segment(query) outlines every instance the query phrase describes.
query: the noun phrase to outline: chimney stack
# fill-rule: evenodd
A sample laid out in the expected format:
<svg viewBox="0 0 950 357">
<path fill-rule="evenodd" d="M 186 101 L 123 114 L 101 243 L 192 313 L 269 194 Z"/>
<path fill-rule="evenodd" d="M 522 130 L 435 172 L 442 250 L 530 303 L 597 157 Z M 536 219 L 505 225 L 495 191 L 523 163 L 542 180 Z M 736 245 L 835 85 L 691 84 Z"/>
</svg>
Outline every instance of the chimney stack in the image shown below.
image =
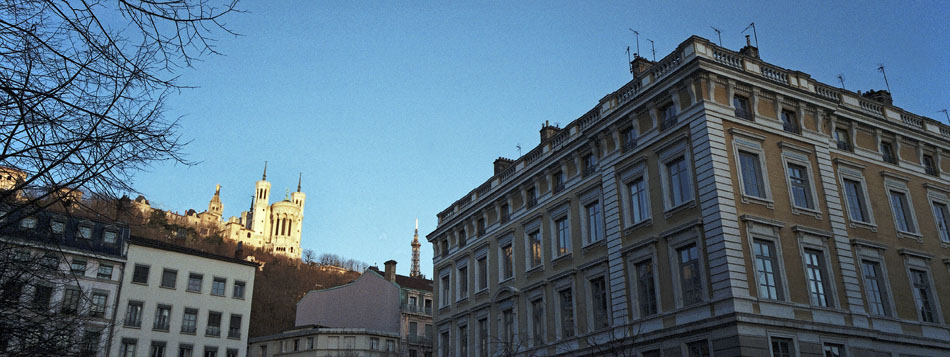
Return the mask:
<svg viewBox="0 0 950 357">
<path fill-rule="evenodd" d="M 556 135 L 560 130 L 557 126 L 551 126 L 547 120 L 546 120 L 542 127 L 540 131 L 540 139 L 541 143 L 545 142 Z"/>
<path fill-rule="evenodd" d="M 395 271 L 397 262 L 394 260 L 389 260 L 384 263 L 385 267 L 385 271 L 384 276 L 385 279 L 391 282 L 395 282 Z"/>
<path fill-rule="evenodd" d="M 739 50 L 739 54 L 747 56 L 757 58 L 759 58 L 759 52 L 757 47 L 751 45 L 751 40 L 749 35 L 745 35 L 746 42 L 746 46 Z"/>
</svg>

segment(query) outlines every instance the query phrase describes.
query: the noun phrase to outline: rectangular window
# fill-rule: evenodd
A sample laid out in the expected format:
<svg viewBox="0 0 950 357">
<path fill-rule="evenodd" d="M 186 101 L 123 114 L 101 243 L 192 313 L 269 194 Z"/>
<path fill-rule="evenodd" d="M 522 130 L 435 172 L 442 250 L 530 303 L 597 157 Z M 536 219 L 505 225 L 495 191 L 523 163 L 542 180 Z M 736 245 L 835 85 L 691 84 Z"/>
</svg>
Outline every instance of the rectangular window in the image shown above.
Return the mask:
<svg viewBox="0 0 950 357">
<path fill-rule="evenodd" d="M 852 146 L 849 133 L 846 129 L 841 128 L 837 128 L 834 133 L 837 149 L 845 151 L 852 151 Z"/>
<path fill-rule="evenodd" d="M 458 231 L 458 248 L 462 248 L 466 246 L 467 239 L 466 232 L 463 228 Z"/>
<path fill-rule="evenodd" d="M 80 356 L 97 356 L 102 332 L 98 330 L 85 330 L 80 344 Z"/>
<path fill-rule="evenodd" d="M 237 279 L 234 283 L 233 290 L 233 298 L 242 299 L 244 298 L 245 294 L 245 289 L 246 283 L 243 281 L 237 281 Z"/>
<path fill-rule="evenodd" d="M 478 236 L 479 235 L 484 235 L 486 232 L 486 222 L 484 218 L 479 218 L 477 221 L 476 226 Z"/>
<path fill-rule="evenodd" d="M 529 241 L 530 259 L 530 267 L 536 267 L 542 265 L 542 253 L 541 234 L 540 230 L 536 230 L 529 233 L 528 237 Z"/>
<path fill-rule="evenodd" d="M 787 110 L 781 110 L 781 120 L 783 124 L 783 130 L 793 133 L 797 134 L 801 134 L 801 131 L 798 120 L 795 113 L 791 111 Z"/>
<path fill-rule="evenodd" d="M 861 182 L 849 179 L 843 179 L 847 204 L 848 206 L 850 220 L 865 223 L 870 223 L 870 217 L 868 213 L 866 196 L 865 197 Z"/>
<path fill-rule="evenodd" d="M 662 119 L 660 125 L 660 130 L 664 130 L 668 129 L 677 124 L 676 110 L 673 104 L 672 103 L 664 105 L 660 108 L 660 112 L 662 115 Z"/>
<path fill-rule="evenodd" d="M 565 183 L 566 179 L 565 179 L 563 171 L 558 171 L 553 175 L 554 187 L 554 193 L 557 193 L 563 191 L 565 187 Z"/>
<path fill-rule="evenodd" d="M 149 266 L 136 264 L 133 271 L 132 282 L 142 284 L 147 284 L 150 267 Z"/>
<path fill-rule="evenodd" d="M 913 215 L 906 194 L 903 192 L 891 190 L 889 194 L 892 209 L 895 219 L 897 229 L 902 232 L 916 233 L 916 225 L 913 219 Z"/>
<path fill-rule="evenodd" d="M 153 325 L 153 329 L 158 330 L 162 330 L 166 331 L 169 330 L 169 326 L 171 310 L 171 306 L 167 305 L 158 305 L 156 309 L 155 317 Z"/>
<path fill-rule="evenodd" d="M 766 199 L 766 193 L 762 170 L 759 159 L 759 155 L 743 151 L 739 151 L 739 163 L 743 185 L 743 190 L 746 195 Z"/>
<path fill-rule="evenodd" d="M 106 292 L 94 291 L 91 300 L 90 315 L 94 317 L 104 317 L 108 298 L 108 294 Z"/>
<path fill-rule="evenodd" d="M 449 249 L 448 240 L 446 239 L 442 239 L 440 244 L 439 245 L 441 248 L 441 255 L 442 257 L 446 257 L 449 253 Z"/>
<path fill-rule="evenodd" d="M 62 307 L 61 312 L 65 314 L 74 314 L 78 312 L 80 300 L 82 296 L 81 291 L 77 288 L 66 288 L 64 292 L 64 297 L 62 303 Z"/>
<path fill-rule="evenodd" d="M 735 108 L 735 117 L 748 120 L 754 120 L 749 109 L 749 102 L 747 98 L 739 95 L 735 95 L 733 99 L 733 104 Z"/>
<path fill-rule="evenodd" d="M 230 348 L 226 350 L 226 357 L 238 357 L 239 353 L 239 350 L 237 349 Z"/>
<path fill-rule="evenodd" d="M 826 292 L 829 290 L 827 272 L 823 252 L 812 249 L 804 249 L 804 254 L 806 270 L 806 276 L 811 304 L 815 306 L 830 307 L 830 301 Z"/>
<path fill-rule="evenodd" d="M 656 288 L 652 260 L 645 260 L 634 265 L 637 278 L 637 294 L 639 309 L 641 317 L 655 314 L 657 311 Z"/>
<path fill-rule="evenodd" d="M 52 271 L 56 271 L 59 267 L 59 262 L 60 264 L 59 258 L 53 255 L 46 255 L 41 258 L 40 263 L 40 267 L 44 270 L 52 272 Z"/>
<path fill-rule="evenodd" d="M 480 291 L 484 290 L 488 288 L 488 279 L 487 260 L 487 256 L 482 256 L 476 260 L 477 271 L 478 279 L 478 290 Z"/>
<path fill-rule="evenodd" d="M 810 182 L 809 183 L 808 171 L 806 167 L 800 165 L 789 163 L 787 166 L 791 193 L 793 204 L 797 207 L 808 209 L 814 209 L 815 207 L 813 201 Z"/>
<path fill-rule="evenodd" d="M 910 273 L 912 281 L 913 294 L 917 305 L 921 321 L 934 323 L 938 321 L 935 320 L 934 296 L 932 291 L 928 273 L 922 270 L 910 269 Z"/>
<path fill-rule="evenodd" d="M 54 220 L 50 222 L 51 231 L 56 234 L 60 234 L 64 233 L 65 229 L 65 222 Z"/>
<path fill-rule="evenodd" d="M 707 340 L 701 340 L 697 341 L 691 342 L 686 345 L 688 357 L 710 357 L 709 345 Z"/>
<path fill-rule="evenodd" d="M 884 289 L 885 285 L 884 276 L 880 265 L 878 262 L 867 260 L 862 260 L 862 267 L 869 312 L 876 315 L 889 316 L 890 308 L 888 298 Z"/>
<path fill-rule="evenodd" d="M 70 268 L 72 273 L 81 276 L 85 275 L 86 268 L 88 263 L 84 260 L 77 259 L 73 259 L 71 262 Z"/>
<path fill-rule="evenodd" d="M 510 308 L 502 311 L 502 316 L 503 342 L 509 344 L 514 343 L 515 329 L 514 310 Z"/>
<path fill-rule="evenodd" d="M 224 296 L 225 294 L 226 278 L 222 278 L 214 277 L 213 280 L 211 295 Z"/>
<path fill-rule="evenodd" d="M 932 204 L 938 235 L 941 242 L 950 243 L 950 210 L 948 210 L 948 205 L 940 202 L 933 201 Z"/>
<path fill-rule="evenodd" d="M 52 296 L 53 290 L 52 286 L 40 285 L 34 285 L 34 292 L 32 302 L 33 307 L 38 310 L 42 310 L 44 311 L 49 308 Z"/>
<path fill-rule="evenodd" d="M 569 288 L 558 292 L 559 297 L 560 317 L 560 326 L 561 338 L 574 337 L 574 304 L 572 290 Z"/>
<path fill-rule="evenodd" d="M 160 287 L 169 288 L 174 289 L 176 285 L 177 275 L 177 271 L 170 269 L 164 269 L 163 272 Z"/>
<path fill-rule="evenodd" d="M 202 288 L 203 275 L 199 274 L 191 273 L 188 280 L 187 291 L 194 292 L 200 292 Z"/>
<path fill-rule="evenodd" d="M 137 301 L 129 301 L 126 315 L 125 326 L 128 327 L 140 327 L 141 325 L 143 306 L 143 302 Z"/>
<path fill-rule="evenodd" d="M 844 345 L 838 344 L 826 343 L 823 345 L 824 357 L 845 357 L 845 350 Z"/>
<path fill-rule="evenodd" d="M 925 171 L 928 175 L 939 176 L 939 175 L 933 156 L 925 153 L 922 157 L 922 164 L 925 169 Z"/>
<path fill-rule="evenodd" d="M 588 244 L 602 240 L 604 238 L 603 227 L 603 219 L 599 201 L 595 201 L 585 206 L 587 221 L 587 242 Z"/>
<path fill-rule="evenodd" d="M 104 243 L 109 244 L 115 244 L 117 239 L 117 233 L 113 231 L 106 231 L 104 232 L 103 233 L 103 239 Z"/>
<path fill-rule="evenodd" d="M 610 323 L 608 313 L 608 300 L 606 288 L 606 282 L 604 277 L 600 276 L 589 281 L 590 287 L 592 313 L 594 329 L 600 329 L 608 327 Z"/>
<path fill-rule="evenodd" d="M 209 311 L 207 323 L 206 334 L 208 336 L 213 336 L 215 337 L 220 336 L 220 330 L 222 314 L 218 312 Z"/>
<path fill-rule="evenodd" d="M 597 170 L 597 159 L 596 155 L 592 154 L 588 154 L 583 157 L 584 165 L 584 169 L 583 173 L 585 177 L 593 173 Z"/>
<path fill-rule="evenodd" d="M 632 127 L 627 128 L 622 132 L 623 142 L 623 150 L 629 150 L 634 148 L 637 144 L 637 136 L 638 136 L 636 128 Z"/>
<path fill-rule="evenodd" d="M 450 302 L 450 278 L 449 274 L 446 274 L 441 277 L 440 284 L 442 292 L 440 299 L 441 303 L 441 307 L 445 307 L 449 306 Z"/>
<path fill-rule="evenodd" d="M 544 344 L 545 323 L 544 320 L 544 300 L 540 298 L 531 301 L 531 318 L 532 326 L 531 324 L 532 332 L 531 339 L 533 346 L 540 346 Z"/>
<path fill-rule="evenodd" d="M 135 357 L 136 348 L 137 340 L 133 339 L 129 339 L 123 338 L 121 343 L 120 352 L 120 357 Z"/>
<path fill-rule="evenodd" d="M 501 248 L 501 259 L 500 259 L 502 266 L 502 281 L 513 277 L 513 254 L 512 245 L 513 244 L 509 243 Z"/>
<path fill-rule="evenodd" d="M 794 344 L 792 340 L 788 338 L 784 338 L 772 337 L 771 340 L 772 357 L 792 357 L 796 355 L 794 351 Z"/>
<path fill-rule="evenodd" d="M 441 352 L 440 356 L 445 357 L 452 356 L 450 345 L 450 341 L 449 332 L 445 331 L 440 334 L 440 342 Z"/>
<path fill-rule="evenodd" d="M 464 357 L 468 357 L 468 333 L 466 324 L 458 327 L 458 332 L 459 356 Z M 392 341 L 387 341 L 387 351 L 392 351 L 391 346 L 388 345 L 392 343 Z"/>
<path fill-rule="evenodd" d="M 685 157 L 681 156 L 665 164 L 668 173 L 669 197 L 671 208 L 678 206 L 692 199 L 691 180 Z"/>
<path fill-rule="evenodd" d="M 483 318 L 478 320 L 479 335 L 478 347 L 479 345 L 479 357 L 487 357 L 489 353 L 488 349 L 489 349 L 488 343 L 489 339 L 488 332 L 488 322 L 487 318 Z"/>
<path fill-rule="evenodd" d="M 92 231 L 93 231 L 91 226 L 80 226 L 78 230 L 78 232 L 79 238 L 84 239 L 90 239 L 92 236 Z"/>
<path fill-rule="evenodd" d="M 114 269 L 112 265 L 102 264 L 100 264 L 98 268 L 97 274 L 97 278 L 102 279 L 111 280 L 112 278 L 113 269 Z"/>
<path fill-rule="evenodd" d="M 782 286 L 781 277 L 778 271 L 779 267 L 777 259 L 777 254 L 773 242 L 757 239 L 753 241 L 753 248 L 755 259 L 756 276 L 758 285 L 758 294 L 760 298 L 784 300 L 784 292 Z"/>
<path fill-rule="evenodd" d="M 217 357 L 217 352 L 218 348 L 216 347 L 209 346 L 205 346 L 204 349 L 204 357 Z"/>
<path fill-rule="evenodd" d="M 152 341 L 151 344 L 149 357 L 165 357 L 166 342 L 157 341 Z"/>
<path fill-rule="evenodd" d="M 198 311 L 199 310 L 191 308 L 185 308 L 182 323 L 181 332 L 187 334 L 195 334 L 196 332 Z"/>
<path fill-rule="evenodd" d="M 568 218 L 565 216 L 555 221 L 556 228 L 557 232 L 557 243 L 556 250 L 558 256 L 562 256 L 570 252 L 570 230 Z"/>
<path fill-rule="evenodd" d="M 468 286 L 469 276 L 467 266 L 463 266 L 458 268 L 458 274 L 456 278 L 458 285 L 458 299 L 460 300 L 468 297 Z"/>
<path fill-rule="evenodd" d="M 241 338 L 241 334 L 242 316 L 237 314 L 231 314 L 229 323 L 228 336 L 230 338 Z"/>
<path fill-rule="evenodd" d="M 700 302 L 703 300 L 702 291 L 698 248 L 695 242 L 684 247 L 677 249 L 678 260 L 679 264 L 680 282 L 682 297 L 682 302 L 684 306 Z"/>
<path fill-rule="evenodd" d="M 193 355 L 193 345 L 179 344 L 179 352 L 178 357 L 192 357 Z M 261 354 L 262 357 L 266 356 L 266 352 Z M 267 347 L 265 346 L 267 345 L 263 346 L 261 347 Z"/>
<path fill-rule="evenodd" d="M 882 160 L 889 163 L 893 164 L 897 164 L 897 158 L 894 154 L 893 148 L 890 142 L 882 141 L 880 145 L 880 148 L 882 156 Z"/>
<path fill-rule="evenodd" d="M 527 189 L 526 195 L 527 201 L 526 203 L 526 207 L 530 208 L 535 206 L 536 204 L 537 206 L 537 190 L 533 187 L 531 187 Z"/>
<path fill-rule="evenodd" d="M 510 206 L 507 204 L 502 204 L 501 207 L 501 223 L 505 223 L 509 221 L 510 219 Z"/>
<path fill-rule="evenodd" d="M 648 213 L 648 205 L 646 187 L 644 179 L 641 177 L 631 182 L 627 185 L 630 198 L 630 215 L 631 223 L 634 224 L 644 221 L 647 217 Z"/>
</svg>

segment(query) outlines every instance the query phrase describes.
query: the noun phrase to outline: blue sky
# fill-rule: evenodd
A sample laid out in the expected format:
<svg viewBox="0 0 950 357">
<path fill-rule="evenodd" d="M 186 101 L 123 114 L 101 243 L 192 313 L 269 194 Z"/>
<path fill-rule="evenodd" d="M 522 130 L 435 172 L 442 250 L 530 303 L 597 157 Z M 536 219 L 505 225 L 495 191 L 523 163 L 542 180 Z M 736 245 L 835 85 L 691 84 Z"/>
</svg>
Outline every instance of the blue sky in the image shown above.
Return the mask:
<svg viewBox="0 0 950 357">
<path fill-rule="evenodd" d="M 693 34 L 719 42 L 710 25 L 721 29 L 723 46 L 736 50 L 745 44 L 742 31 L 752 20 L 756 23 L 761 57 L 770 63 L 811 74 L 817 80 L 836 86 L 841 73 L 849 90 L 884 89 L 878 65 L 885 65 L 896 106 L 945 122 L 938 110 L 950 108 L 949 2 L 852 3 L 800 2 L 796 5 L 763 5 L 758 2 L 651 2 L 645 5 L 628 2 L 422 2 L 246 1 L 240 6 L 248 12 L 227 18 L 228 26 L 242 37 L 220 36 L 216 48 L 226 55 L 208 57 L 181 73 L 181 84 L 198 86 L 170 99 L 167 116 L 181 118 L 188 157 L 198 165 L 159 164 L 138 175 L 134 184 L 155 206 L 179 212 L 205 209 L 217 183 L 221 185 L 225 217 L 249 208 L 251 196 L 266 159 L 274 199 L 296 188 L 298 171 L 303 173 L 303 190 L 307 195 L 302 247 L 319 253 L 335 253 L 372 264 L 397 259 L 399 273 L 408 274 L 414 218 L 418 216 L 422 238 L 436 227 L 436 214 L 491 176 L 494 158 L 518 156 L 517 144 L 526 152 L 537 145 L 542 122 L 566 124 L 592 108 L 600 98 L 629 81 L 626 47 L 636 47 L 629 27 L 640 31 L 641 54 L 650 58 L 648 38 L 654 40 L 659 59 Z M 431 245 L 423 242 L 422 271 L 431 276 Z"/>
</svg>

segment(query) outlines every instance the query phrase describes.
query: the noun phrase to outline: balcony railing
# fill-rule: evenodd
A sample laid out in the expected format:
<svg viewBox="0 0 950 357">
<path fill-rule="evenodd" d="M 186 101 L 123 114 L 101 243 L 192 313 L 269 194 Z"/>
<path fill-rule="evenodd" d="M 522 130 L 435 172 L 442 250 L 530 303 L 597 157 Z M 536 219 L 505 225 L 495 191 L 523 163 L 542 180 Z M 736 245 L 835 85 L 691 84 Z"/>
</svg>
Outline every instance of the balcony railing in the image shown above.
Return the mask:
<svg viewBox="0 0 950 357">
<path fill-rule="evenodd" d="M 406 313 L 410 313 L 428 315 L 432 315 L 432 307 L 424 307 L 415 305 L 403 304 L 401 306 L 401 311 Z"/>
<path fill-rule="evenodd" d="M 837 140 L 836 145 L 839 150 L 848 151 L 852 151 L 852 147 L 850 143 L 845 141 L 838 141 Z"/>
<path fill-rule="evenodd" d="M 678 123 L 676 115 L 666 119 L 660 122 L 660 131 L 665 131 Z"/>
<path fill-rule="evenodd" d="M 425 336 L 413 335 L 409 335 L 408 334 L 407 339 L 408 344 L 412 345 L 416 345 L 431 346 L 433 341 L 429 338 Z"/>
</svg>

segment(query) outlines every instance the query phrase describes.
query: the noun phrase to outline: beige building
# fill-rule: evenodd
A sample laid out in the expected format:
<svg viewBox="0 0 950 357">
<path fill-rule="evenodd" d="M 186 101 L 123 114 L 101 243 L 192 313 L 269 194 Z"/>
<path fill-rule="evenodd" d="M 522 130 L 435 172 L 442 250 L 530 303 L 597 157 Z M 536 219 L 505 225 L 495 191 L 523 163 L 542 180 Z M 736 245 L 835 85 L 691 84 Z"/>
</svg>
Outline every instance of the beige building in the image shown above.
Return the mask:
<svg viewBox="0 0 950 357">
<path fill-rule="evenodd" d="M 639 57 L 630 64 L 634 80 L 602 98 L 592 110 L 562 128 L 542 126 L 540 145 L 516 160 L 498 158 L 492 177 L 438 214 L 438 228 L 426 237 L 434 246 L 435 350 L 439 356 L 536 355 L 570 354 L 608 355 L 618 351 L 646 356 L 929 356 L 950 354 L 950 227 L 950 159 L 950 127 L 893 106 L 888 92 L 855 93 L 823 84 L 802 73 L 763 62 L 750 44 L 737 53 L 694 35 L 657 63 Z"/>
<path fill-rule="evenodd" d="M 249 341 L 248 357 L 262 357 L 275 356 L 298 357 L 394 357 L 400 356 L 398 349 L 399 336 L 393 332 L 372 330 L 361 328 L 331 328 L 316 326 L 301 326 L 275 335 L 253 338 Z"/>
</svg>

